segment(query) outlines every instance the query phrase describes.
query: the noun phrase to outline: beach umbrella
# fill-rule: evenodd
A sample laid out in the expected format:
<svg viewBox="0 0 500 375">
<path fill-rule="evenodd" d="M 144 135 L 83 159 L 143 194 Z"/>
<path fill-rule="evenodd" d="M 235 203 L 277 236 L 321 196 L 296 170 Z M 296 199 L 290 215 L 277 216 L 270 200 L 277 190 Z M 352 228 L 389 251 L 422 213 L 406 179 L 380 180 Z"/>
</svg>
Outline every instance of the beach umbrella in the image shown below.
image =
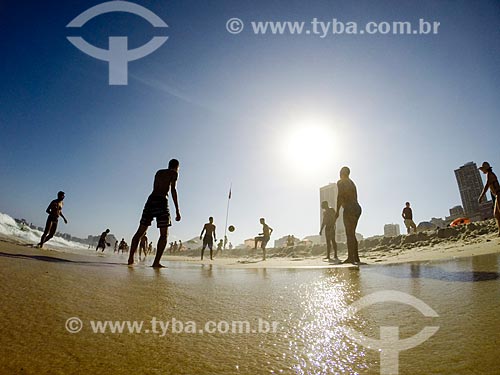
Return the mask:
<svg viewBox="0 0 500 375">
<path fill-rule="evenodd" d="M 469 218 L 457 218 L 459 219 L 455 219 L 450 225 L 451 227 L 455 227 L 461 225 L 469 224 L 471 222 Z"/>
</svg>

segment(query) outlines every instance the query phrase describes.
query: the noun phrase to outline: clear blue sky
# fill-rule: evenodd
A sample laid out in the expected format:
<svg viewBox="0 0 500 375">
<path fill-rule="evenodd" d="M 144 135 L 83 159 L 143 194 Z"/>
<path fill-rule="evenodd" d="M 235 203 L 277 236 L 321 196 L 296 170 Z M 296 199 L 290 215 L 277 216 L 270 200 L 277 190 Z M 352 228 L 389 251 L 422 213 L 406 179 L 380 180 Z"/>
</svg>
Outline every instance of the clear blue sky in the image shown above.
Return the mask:
<svg viewBox="0 0 500 375">
<path fill-rule="evenodd" d="M 159 15 L 170 27 L 165 31 L 153 29 L 147 22 L 131 14 L 106 14 L 89 21 L 81 30 L 69 30 L 65 27 L 74 17 L 100 1 L 1 1 L 0 5 L 0 83 L 0 211 L 43 225 L 46 206 L 59 189 L 67 193 L 65 212 L 71 223 L 59 229 L 84 237 L 109 227 L 116 236 L 130 238 L 135 230 L 156 169 L 165 167 L 170 157 L 181 159 L 181 169 L 178 189 L 183 220 L 172 227 L 173 238 L 187 239 L 199 233 L 208 216 L 214 215 L 222 233 L 229 183 L 234 183 L 230 223 L 238 227 L 231 241 L 236 244 L 260 231 L 258 217 L 265 216 L 278 237 L 291 233 L 301 237 L 318 232 L 318 187 L 338 179 L 338 171 L 342 165 L 350 165 L 364 211 L 358 230 L 365 235 L 381 234 L 384 223 L 399 222 L 404 201 L 412 201 L 417 222 L 445 214 L 460 201 L 453 170 L 466 162 L 487 160 L 500 171 L 499 129 L 500 45 L 500 3 L 496 1 L 213 1 L 136 1 Z M 231 16 L 247 21 L 310 21 L 313 17 L 358 22 L 399 20 L 417 22 L 419 18 L 440 22 L 439 35 L 415 36 L 314 36 L 254 35 L 248 26 L 240 35 L 229 35 L 224 24 Z M 128 35 L 130 47 L 140 46 L 156 34 L 169 35 L 169 40 L 153 54 L 129 64 L 129 85 L 109 87 L 107 63 L 84 55 L 66 40 L 67 35 L 82 35 L 88 42 L 106 48 L 108 35 Z M 329 140 L 319 140 L 318 147 L 331 150 L 328 159 L 308 166 L 295 157 L 315 151 L 308 136 L 303 150 L 295 141 L 293 153 L 282 146 L 298 128 L 301 135 L 318 126 L 328 129 Z"/>
</svg>

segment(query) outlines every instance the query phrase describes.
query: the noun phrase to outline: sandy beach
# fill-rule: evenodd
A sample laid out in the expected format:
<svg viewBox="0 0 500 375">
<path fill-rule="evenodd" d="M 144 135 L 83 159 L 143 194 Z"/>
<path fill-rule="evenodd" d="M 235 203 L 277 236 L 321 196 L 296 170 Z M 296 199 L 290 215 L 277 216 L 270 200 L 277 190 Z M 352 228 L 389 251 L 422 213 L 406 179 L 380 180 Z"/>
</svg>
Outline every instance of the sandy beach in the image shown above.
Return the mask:
<svg viewBox="0 0 500 375">
<path fill-rule="evenodd" d="M 328 300 L 341 298 L 334 306 L 345 305 L 357 295 L 344 294 L 353 287 L 367 292 L 372 289 L 392 287 L 392 278 L 404 275 L 409 261 L 418 264 L 421 274 L 433 278 L 436 271 L 445 272 L 438 278 L 463 280 L 449 285 L 437 280 L 439 287 L 454 293 L 457 286 L 462 294 L 467 283 L 467 273 L 456 273 L 436 265 L 434 261 L 480 259 L 479 255 L 499 253 L 499 240 L 491 234 L 475 239 L 473 243 L 448 243 L 440 246 L 361 254 L 367 265 L 355 269 L 333 269 L 319 257 L 303 258 L 271 258 L 264 262 L 254 258 L 218 258 L 211 262 L 183 256 L 165 256 L 166 269 L 156 270 L 149 267 L 149 260 L 127 268 L 125 255 L 65 252 L 48 249 L 41 250 L 5 237 L 0 241 L 0 279 L 2 331 L 0 365 L 4 374 L 122 374 L 131 373 L 158 374 L 216 374 L 280 372 L 286 374 L 301 373 L 300 367 L 310 368 L 302 373 L 313 374 L 317 364 L 310 357 L 303 357 L 309 350 L 319 356 L 317 360 L 334 369 L 347 357 L 352 358 L 344 366 L 359 374 L 375 374 L 378 361 L 377 352 L 366 351 L 340 336 L 333 318 L 321 318 L 318 322 L 329 325 L 317 332 L 305 323 L 319 314 L 326 317 L 337 314 Z M 181 334 L 165 336 L 139 334 L 97 334 L 88 328 L 89 320 L 141 320 L 148 322 L 151 318 L 193 320 L 201 324 L 206 320 L 256 318 L 278 319 L 284 326 L 282 335 L 195 335 Z M 498 275 L 489 265 L 474 269 L 474 277 L 486 278 L 494 289 Z M 345 345 L 335 353 L 331 344 L 315 341 L 330 329 Z M 69 333 L 66 327 L 67 320 L 79 316 L 86 328 L 76 334 Z M 492 366 L 496 357 L 483 347 L 483 366 Z M 430 369 L 439 369 L 439 363 L 431 361 L 412 374 L 423 374 Z M 405 361 L 410 365 L 427 353 L 424 346 Z M 290 342 L 303 348 L 298 352 L 289 348 Z M 439 372 L 444 374 L 465 373 L 448 366 L 451 372 Z M 420 322 L 419 317 L 409 316 L 404 321 Z M 446 356 L 446 343 L 439 342 L 441 352 Z M 488 290 L 485 301 L 489 300 L 496 289 Z M 427 285 L 423 278 L 411 282 Z M 329 352 L 329 361 L 320 356 Z M 426 299 L 435 293 L 420 295 Z M 482 329 L 472 328 L 477 335 Z M 390 264 L 398 268 L 385 268 Z M 416 270 L 412 265 L 412 278 Z"/>
</svg>

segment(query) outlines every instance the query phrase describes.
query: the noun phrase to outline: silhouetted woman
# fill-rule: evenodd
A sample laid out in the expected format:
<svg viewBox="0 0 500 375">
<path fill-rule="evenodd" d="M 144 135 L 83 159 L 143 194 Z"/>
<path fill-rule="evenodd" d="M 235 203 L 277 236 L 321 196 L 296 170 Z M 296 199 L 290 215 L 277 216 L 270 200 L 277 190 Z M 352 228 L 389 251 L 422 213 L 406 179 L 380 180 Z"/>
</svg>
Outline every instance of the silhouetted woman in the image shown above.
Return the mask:
<svg viewBox="0 0 500 375">
<path fill-rule="evenodd" d="M 357 198 L 357 188 L 353 181 L 349 178 L 350 174 L 350 169 L 347 167 L 343 167 L 340 171 L 340 179 L 337 183 L 338 190 L 336 218 L 338 219 L 340 207 L 344 208 L 343 217 L 347 240 L 348 257 L 343 263 L 360 263 L 358 252 L 358 242 L 356 236 L 356 229 L 362 210 Z"/>
</svg>

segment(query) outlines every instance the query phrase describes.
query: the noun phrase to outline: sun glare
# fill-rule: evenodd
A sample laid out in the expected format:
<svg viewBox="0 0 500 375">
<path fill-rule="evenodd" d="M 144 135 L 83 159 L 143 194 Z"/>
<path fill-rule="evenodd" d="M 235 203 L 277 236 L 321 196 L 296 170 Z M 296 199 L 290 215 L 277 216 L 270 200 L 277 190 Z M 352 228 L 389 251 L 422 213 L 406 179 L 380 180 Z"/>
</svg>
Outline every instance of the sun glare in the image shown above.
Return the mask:
<svg viewBox="0 0 500 375">
<path fill-rule="evenodd" d="M 304 124 L 304 125 L 291 129 L 285 137 L 284 148 L 283 152 L 287 163 L 291 163 L 296 168 L 305 170 L 316 171 L 323 169 L 332 164 L 336 152 L 337 144 L 335 136 L 332 130 L 325 126 L 313 124 Z"/>
</svg>

